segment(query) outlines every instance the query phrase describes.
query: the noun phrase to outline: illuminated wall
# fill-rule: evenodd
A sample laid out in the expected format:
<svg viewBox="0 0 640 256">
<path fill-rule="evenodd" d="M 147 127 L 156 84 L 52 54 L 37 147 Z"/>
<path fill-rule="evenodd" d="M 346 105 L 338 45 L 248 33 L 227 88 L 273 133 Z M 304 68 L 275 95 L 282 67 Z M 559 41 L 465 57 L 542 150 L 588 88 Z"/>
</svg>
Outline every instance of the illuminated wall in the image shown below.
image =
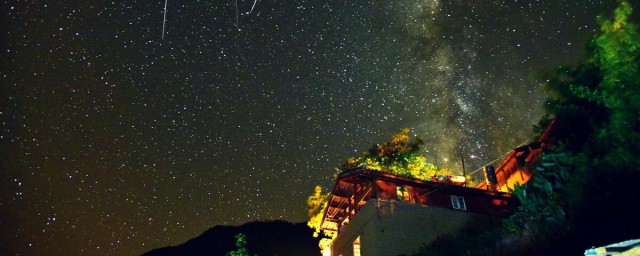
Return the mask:
<svg viewBox="0 0 640 256">
<path fill-rule="evenodd" d="M 370 199 L 351 221 L 349 225 L 345 226 L 339 236 L 334 240 L 332 248 L 332 255 L 353 256 L 353 243 L 359 236 L 360 242 L 360 250 L 363 255 L 372 256 L 381 255 L 397 255 L 402 254 L 411 255 L 417 251 L 421 246 L 431 244 L 437 237 L 447 234 L 454 234 L 463 228 L 467 231 L 479 231 L 489 228 L 498 223 L 498 218 L 472 212 L 450 208 L 429 206 L 393 201 Z"/>
</svg>

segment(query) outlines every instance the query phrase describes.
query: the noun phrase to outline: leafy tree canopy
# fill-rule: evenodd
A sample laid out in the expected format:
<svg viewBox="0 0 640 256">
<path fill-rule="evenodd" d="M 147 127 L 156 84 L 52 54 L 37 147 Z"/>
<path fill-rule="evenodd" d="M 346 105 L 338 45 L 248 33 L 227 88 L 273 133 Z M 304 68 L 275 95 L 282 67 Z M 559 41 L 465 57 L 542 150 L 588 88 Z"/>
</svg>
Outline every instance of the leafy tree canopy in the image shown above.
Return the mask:
<svg viewBox="0 0 640 256">
<path fill-rule="evenodd" d="M 521 202 L 520 210 L 507 221 L 509 229 L 527 237 L 566 237 L 577 250 L 598 243 L 627 239 L 640 231 L 640 211 L 635 206 L 640 204 L 640 195 L 635 191 L 633 183 L 640 179 L 640 89 L 640 36 L 637 25 L 630 21 L 634 10 L 628 1 L 621 1 L 610 19 L 599 19 L 600 33 L 594 37 L 589 46 L 589 59 L 578 67 L 560 67 L 549 79 L 545 86 L 549 96 L 547 103 L 548 116 L 556 116 L 557 124 L 555 133 L 556 145 L 553 150 L 544 153 L 542 164 L 535 171 L 532 181 L 514 190 Z M 620 203 L 620 198 L 624 198 L 625 203 Z"/>
<path fill-rule="evenodd" d="M 545 128 L 554 116 L 556 120 L 553 135 L 555 146 L 543 153 L 540 165 L 536 167 L 532 180 L 512 190 L 520 202 L 519 210 L 505 222 L 508 233 L 501 229 L 497 236 L 485 235 L 490 241 L 476 241 L 458 237 L 439 246 L 425 249 L 421 255 L 443 252 L 439 255 L 458 255 L 462 252 L 476 252 L 480 255 L 571 255 L 581 252 L 590 247 L 635 238 L 640 232 L 640 195 L 637 191 L 637 184 L 640 179 L 640 106 L 640 36 L 637 23 L 640 18 L 632 9 L 640 6 L 639 2 L 619 1 L 619 5 L 608 18 L 599 18 L 600 32 L 590 41 L 587 61 L 574 67 L 563 66 L 549 75 L 545 87 L 548 97 L 546 108 L 547 116 L 540 121 L 540 127 Z M 449 248 L 462 249 L 452 252 Z"/>
<path fill-rule="evenodd" d="M 404 127 L 400 132 L 394 135 L 391 140 L 373 146 L 361 156 L 357 158 L 349 157 L 342 166 L 342 170 L 347 170 L 364 167 L 370 170 L 374 170 L 389 173 L 400 176 L 427 180 L 436 174 L 452 174 L 448 168 L 439 168 L 433 164 L 427 161 L 426 157 L 421 154 L 421 147 L 425 143 L 417 136 L 412 139 L 409 136 L 410 129 Z"/>
<path fill-rule="evenodd" d="M 410 131 L 408 128 L 404 128 L 389 141 L 374 145 L 366 152 L 361 156 L 357 158 L 348 158 L 346 162 L 342 165 L 342 170 L 349 170 L 357 168 L 365 167 L 370 170 L 375 170 L 401 176 L 426 180 L 431 178 L 434 174 L 451 174 L 451 170 L 444 168 L 440 169 L 433 164 L 428 162 L 426 158 L 421 154 L 421 146 L 425 143 L 419 138 L 415 136 L 412 140 L 408 135 Z M 316 186 L 312 195 L 307 200 L 309 221 L 307 222 L 308 226 L 315 230 L 314 236 L 324 235 L 319 245 L 322 250 L 328 247 L 337 234 L 333 232 L 320 231 L 324 213 L 331 193 L 323 193 L 321 186 Z"/>
<path fill-rule="evenodd" d="M 237 250 L 228 252 L 226 256 L 248 256 L 249 254 L 247 248 L 247 243 L 246 236 L 242 233 L 240 233 L 235 236 L 236 240 L 236 244 Z"/>
<path fill-rule="evenodd" d="M 330 195 L 330 193 L 322 193 L 322 186 L 316 186 L 312 195 L 308 197 L 307 201 L 309 221 L 307 223 L 308 226 L 314 230 L 314 237 L 318 237 L 320 235 L 324 236 L 319 242 L 319 246 L 321 250 L 323 250 L 328 247 L 333 239 L 337 236 L 336 232 L 323 231 L 320 229 L 323 219 L 325 210 L 327 206 Z"/>
</svg>

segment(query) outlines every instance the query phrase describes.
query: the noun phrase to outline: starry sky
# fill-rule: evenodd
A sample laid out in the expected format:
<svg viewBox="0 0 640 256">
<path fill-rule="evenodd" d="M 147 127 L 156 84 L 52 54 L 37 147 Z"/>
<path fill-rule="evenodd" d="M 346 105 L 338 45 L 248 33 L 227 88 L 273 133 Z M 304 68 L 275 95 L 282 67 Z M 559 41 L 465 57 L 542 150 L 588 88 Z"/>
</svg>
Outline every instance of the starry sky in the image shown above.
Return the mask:
<svg viewBox="0 0 640 256">
<path fill-rule="evenodd" d="M 544 97 L 540 72 L 584 59 L 587 40 L 597 31 L 596 15 L 611 13 L 614 1 L 472 1 L 452 0 L 344 1 L 280 1 L 276 0 L 168 1 L 164 36 L 163 31 L 164 1 L 2 1 L 0 14 L 0 255 L 136 255 L 154 248 L 181 243 L 216 225 L 236 225 L 255 220 L 283 219 L 294 222 L 306 221 L 306 199 L 317 183 L 327 190 L 332 186 L 332 173 L 347 157 L 359 155 L 373 144 L 384 141 L 405 126 L 424 139 L 426 158 L 439 165 L 461 171 L 460 157 L 464 155 L 468 171 L 478 168 L 533 137 L 532 126 L 542 116 Z"/>
</svg>

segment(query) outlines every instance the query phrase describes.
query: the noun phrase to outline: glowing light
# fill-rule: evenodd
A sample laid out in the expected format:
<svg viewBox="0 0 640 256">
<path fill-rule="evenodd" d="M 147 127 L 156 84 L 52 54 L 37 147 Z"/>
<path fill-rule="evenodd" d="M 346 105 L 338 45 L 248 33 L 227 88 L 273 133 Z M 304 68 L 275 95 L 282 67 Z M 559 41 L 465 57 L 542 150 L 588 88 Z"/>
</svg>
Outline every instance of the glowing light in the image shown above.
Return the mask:
<svg viewBox="0 0 640 256">
<path fill-rule="evenodd" d="M 322 250 L 322 255 L 325 256 L 331 256 L 331 252 L 330 247 L 327 247 Z"/>
</svg>

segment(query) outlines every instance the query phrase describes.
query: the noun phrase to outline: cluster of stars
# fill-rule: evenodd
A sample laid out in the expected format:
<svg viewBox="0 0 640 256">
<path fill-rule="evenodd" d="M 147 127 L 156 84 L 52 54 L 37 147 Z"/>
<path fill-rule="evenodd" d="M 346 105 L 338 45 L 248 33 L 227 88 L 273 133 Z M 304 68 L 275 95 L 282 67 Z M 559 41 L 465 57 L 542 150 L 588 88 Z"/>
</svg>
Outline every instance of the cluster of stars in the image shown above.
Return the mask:
<svg viewBox="0 0 640 256">
<path fill-rule="evenodd" d="M 459 157 L 464 154 L 470 168 L 479 167 L 531 137 L 531 126 L 541 116 L 543 99 L 535 72 L 582 59 L 583 45 L 597 27 L 594 16 L 612 6 L 596 1 L 583 2 L 559 1 L 548 3 L 430 1 L 302 1 L 292 5 L 279 1 L 238 1 L 238 21 L 235 2 L 195 1 L 188 3 L 168 3 L 164 40 L 161 35 L 164 1 L 47 4 L 30 1 L 6 2 L 1 9 L 0 72 L 0 188 L 0 254 L 135 255 L 154 248 L 181 243 L 216 225 L 236 225 L 255 220 L 283 219 L 295 222 L 306 221 L 306 198 L 317 184 L 331 188 L 333 169 L 343 161 L 408 126 L 426 142 L 425 152 L 430 161 L 460 171 Z"/>
</svg>

